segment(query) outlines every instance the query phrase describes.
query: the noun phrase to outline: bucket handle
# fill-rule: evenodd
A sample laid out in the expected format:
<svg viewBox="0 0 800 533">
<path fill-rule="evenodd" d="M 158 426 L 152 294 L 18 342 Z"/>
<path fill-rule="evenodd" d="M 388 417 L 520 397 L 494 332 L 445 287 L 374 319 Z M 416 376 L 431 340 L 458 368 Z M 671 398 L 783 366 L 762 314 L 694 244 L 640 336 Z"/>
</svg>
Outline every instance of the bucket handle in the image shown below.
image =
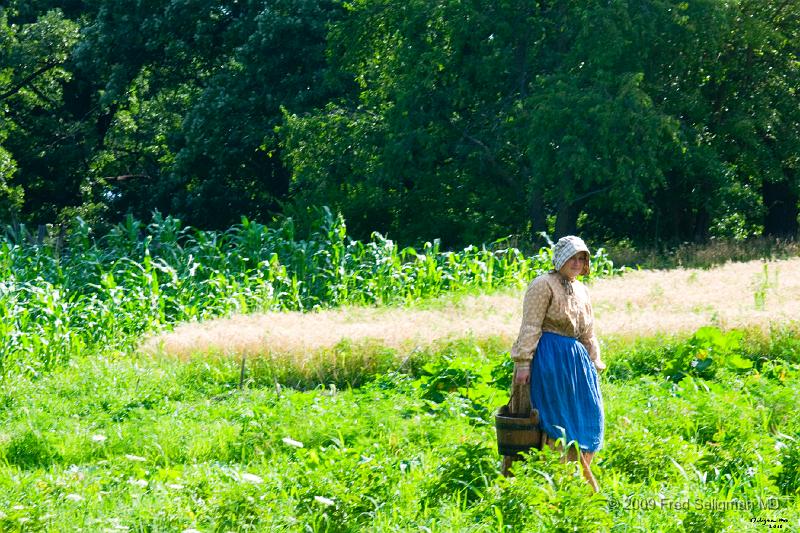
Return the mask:
<svg viewBox="0 0 800 533">
<path fill-rule="evenodd" d="M 513 415 L 518 413 L 519 409 L 515 412 L 514 405 L 515 407 L 515 398 L 517 401 L 517 407 L 523 395 L 520 388 L 525 386 L 525 384 L 519 384 L 513 383 L 511 394 L 507 403 L 504 409 L 506 412 Z M 530 404 L 530 400 L 529 398 L 528 405 L 529 413 L 524 416 L 530 417 L 534 424 L 538 424 L 539 421 L 538 410 L 534 409 Z"/>
</svg>

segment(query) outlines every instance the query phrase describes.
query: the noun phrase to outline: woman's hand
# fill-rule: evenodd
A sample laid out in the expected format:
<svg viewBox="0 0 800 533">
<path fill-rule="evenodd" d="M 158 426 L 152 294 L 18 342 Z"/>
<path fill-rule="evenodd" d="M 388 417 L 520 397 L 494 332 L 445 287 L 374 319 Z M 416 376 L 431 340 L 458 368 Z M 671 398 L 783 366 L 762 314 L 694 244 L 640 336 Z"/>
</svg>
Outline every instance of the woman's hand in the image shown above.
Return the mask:
<svg viewBox="0 0 800 533">
<path fill-rule="evenodd" d="M 514 372 L 514 376 L 513 381 L 514 384 L 525 384 L 529 383 L 530 379 L 530 368 L 516 368 Z"/>
</svg>

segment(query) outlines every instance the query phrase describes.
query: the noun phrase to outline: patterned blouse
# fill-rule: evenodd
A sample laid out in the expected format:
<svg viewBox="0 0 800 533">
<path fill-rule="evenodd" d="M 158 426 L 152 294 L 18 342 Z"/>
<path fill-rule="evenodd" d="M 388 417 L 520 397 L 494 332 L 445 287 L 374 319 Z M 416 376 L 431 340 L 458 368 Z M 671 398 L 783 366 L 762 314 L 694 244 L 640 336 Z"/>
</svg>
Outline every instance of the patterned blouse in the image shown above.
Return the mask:
<svg viewBox="0 0 800 533">
<path fill-rule="evenodd" d="M 527 367 L 534 355 L 542 332 L 550 332 L 578 339 L 586 348 L 592 361 L 597 365 L 601 363 L 599 345 L 593 329 L 593 312 L 587 289 L 582 283 L 576 280 L 570 282 L 555 270 L 534 279 L 530 284 L 524 297 L 522 322 L 518 337 L 511 349 L 511 356 L 515 363 L 515 367 Z"/>
</svg>

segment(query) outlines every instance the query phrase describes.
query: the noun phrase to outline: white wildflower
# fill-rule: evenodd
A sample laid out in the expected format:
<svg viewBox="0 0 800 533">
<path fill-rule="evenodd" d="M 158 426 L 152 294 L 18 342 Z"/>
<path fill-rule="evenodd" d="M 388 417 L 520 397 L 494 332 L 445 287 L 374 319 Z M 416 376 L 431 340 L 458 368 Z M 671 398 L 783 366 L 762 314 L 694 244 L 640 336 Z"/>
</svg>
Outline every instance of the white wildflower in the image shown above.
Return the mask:
<svg viewBox="0 0 800 533">
<path fill-rule="evenodd" d="M 74 502 L 78 502 L 83 500 L 84 498 L 80 495 L 75 493 L 71 493 L 65 496 L 66 499 Z"/>
<path fill-rule="evenodd" d="M 126 453 L 125 458 L 131 461 L 141 462 L 145 462 L 146 458 L 138 456 L 131 454 L 127 454 Z"/>
<path fill-rule="evenodd" d="M 299 448 L 303 448 L 304 444 L 289 437 L 286 437 L 281 440 L 285 443 L 290 446 Z"/>
<path fill-rule="evenodd" d="M 101 443 L 107 440 L 107 436 L 100 434 L 96 434 L 91 437 L 92 441 L 96 442 Z"/>
<path fill-rule="evenodd" d="M 242 480 L 248 482 L 256 484 L 259 484 L 263 482 L 262 478 L 254 474 L 249 473 L 245 473 L 241 475 Z"/>
<path fill-rule="evenodd" d="M 120 523 L 120 518 L 112 518 L 110 520 L 112 527 L 111 529 L 104 529 L 105 532 L 124 531 L 129 531 L 128 527 Z"/>
<path fill-rule="evenodd" d="M 331 506 L 335 504 L 335 502 L 331 499 L 321 496 L 314 496 L 315 501 L 316 501 L 321 504 L 327 506 Z"/>
</svg>

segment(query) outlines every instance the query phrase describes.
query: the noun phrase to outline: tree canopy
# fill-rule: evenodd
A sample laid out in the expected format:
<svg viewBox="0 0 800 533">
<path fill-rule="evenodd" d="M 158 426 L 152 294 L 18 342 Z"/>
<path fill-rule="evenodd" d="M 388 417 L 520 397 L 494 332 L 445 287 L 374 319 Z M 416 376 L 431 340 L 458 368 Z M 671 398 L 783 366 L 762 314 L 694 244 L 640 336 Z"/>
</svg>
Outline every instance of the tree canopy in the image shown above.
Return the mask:
<svg viewBox="0 0 800 533">
<path fill-rule="evenodd" d="M 376 230 L 408 243 L 441 237 L 447 247 L 512 235 L 536 241 L 541 232 L 560 234 L 579 232 L 593 240 L 625 240 L 644 245 L 756 235 L 797 237 L 800 190 L 800 0 L 761 2 L 754 0 L 613 0 L 576 2 L 568 0 L 351 0 L 110 0 L 57 2 L 13 0 L 0 10 L 0 214 L 5 221 L 40 223 L 65 222 L 76 216 L 101 224 L 160 210 L 201 228 L 225 228 L 245 217 L 264 220 L 284 214 L 300 215 L 310 206 L 329 205 L 343 213 L 357 238 Z"/>
</svg>

